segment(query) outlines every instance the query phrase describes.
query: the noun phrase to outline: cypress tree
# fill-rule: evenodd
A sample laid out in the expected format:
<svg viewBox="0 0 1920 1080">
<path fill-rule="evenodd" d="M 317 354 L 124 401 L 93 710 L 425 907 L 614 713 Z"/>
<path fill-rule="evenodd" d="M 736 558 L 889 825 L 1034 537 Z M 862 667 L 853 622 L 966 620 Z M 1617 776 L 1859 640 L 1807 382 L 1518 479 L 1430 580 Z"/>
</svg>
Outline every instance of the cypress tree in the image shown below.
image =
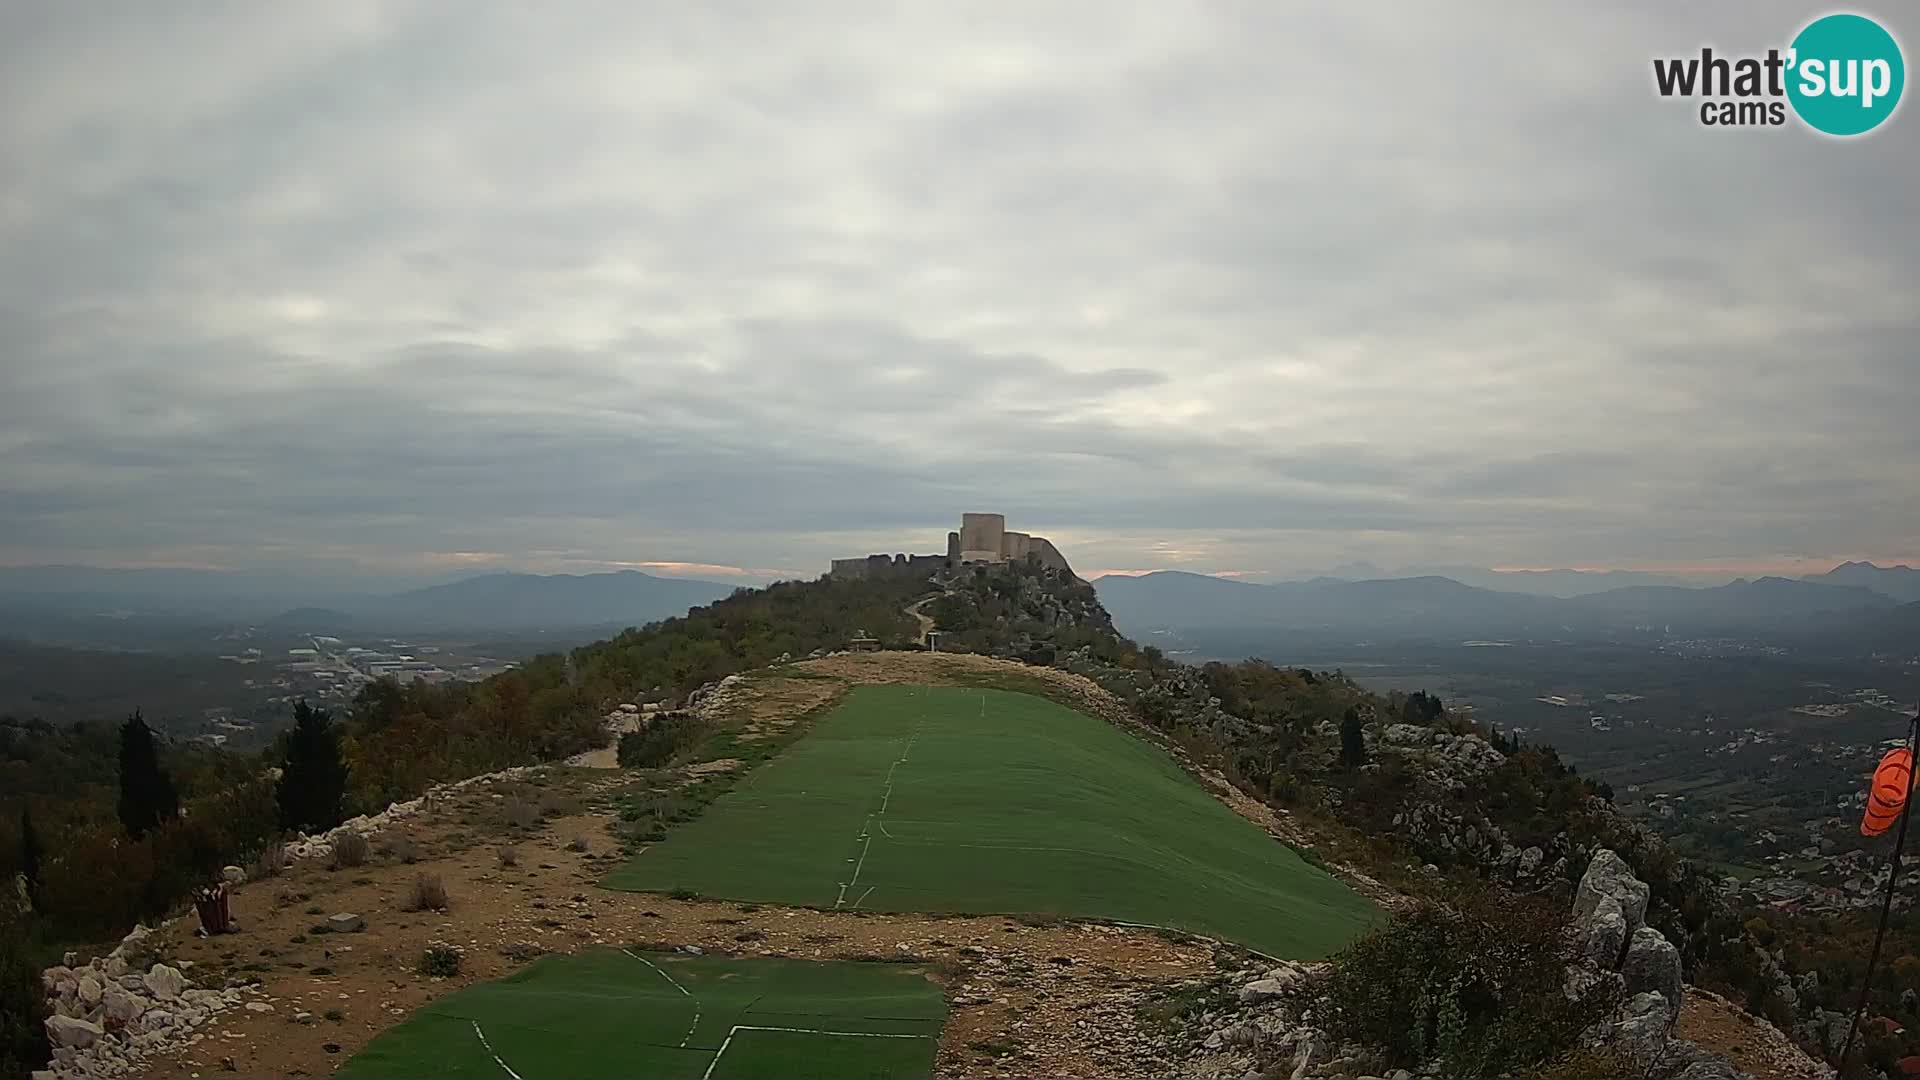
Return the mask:
<svg viewBox="0 0 1920 1080">
<path fill-rule="evenodd" d="M 179 798 L 173 783 L 161 767 L 153 734 L 137 709 L 121 728 L 119 749 L 120 791 L 117 807 L 119 818 L 128 834 L 137 841 L 162 823 L 179 817 Z"/>
<path fill-rule="evenodd" d="M 312 708 L 304 700 L 295 704 L 295 727 L 288 733 L 284 763 L 277 794 L 282 827 L 315 834 L 337 826 L 344 817 L 343 808 L 348 771 L 340 749 L 340 730 L 325 710 Z"/>
<path fill-rule="evenodd" d="M 39 839 L 31 818 L 30 807 L 23 806 L 21 814 L 21 854 L 20 867 L 28 885 L 30 897 L 36 895 L 40 880 L 40 865 L 41 851 Z"/>
<path fill-rule="evenodd" d="M 1339 730 L 1341 739 L 1341 761 L 1347 768 L 1354 768 L 1367 763 L 1367 756 L 1364 740 L 1364 723 L 1357 708 L 1349 707 L 1344 714 Z"/>
</svg>

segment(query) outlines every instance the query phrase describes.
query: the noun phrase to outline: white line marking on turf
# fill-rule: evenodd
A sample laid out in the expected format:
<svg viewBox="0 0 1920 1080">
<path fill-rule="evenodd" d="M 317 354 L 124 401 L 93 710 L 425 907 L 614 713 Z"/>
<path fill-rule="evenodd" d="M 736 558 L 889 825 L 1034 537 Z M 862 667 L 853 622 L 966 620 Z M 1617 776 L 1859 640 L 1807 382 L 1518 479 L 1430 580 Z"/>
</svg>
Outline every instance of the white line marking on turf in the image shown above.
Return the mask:
<svg viewBox="0 0 1920 1080">
<path fill-rule="evenodd" d="M 701 1013 L 698 1000 L 682 985 L 675 980 L 665 971 L 649 960 L 627 949 L 621 949 L 623 953 L 641 962 L 651 968 L 681 993 L 694 1003 L 694 1016 L 685 1036 L 679 1046 L 683 1048 L 687 1046 L 699 1022 Z"/>
<path fill-rule="evenodd" d="M 496 1063 L 512 1080 L 523 1080 L 523 1078 L 502 1060 L 492 1047 L 476 1020 L 471 1022 L 473 1029 L 481 1044 Z"/>
<path fill-rule="evenodd" d="M 857 910 L 876 887 L 876 886 L 869 885 L 852 907 Z"/>
<path fill-rule="evenodd" d="M 905 744 L 901 756 L 892 763 L 886 775 L 882 802 L 877 813 L 868 817 L 856 839 L 863 840 L 863 847 L 857 860 L 855 870 L 849 881 L 840 884 L 834 909 L 844 906 L 847 889 L 857 883 L 871 844 L 873 824 L 878 820 L 881 833 L 891 840 L 893 835 L 885 828 L 884 815 L 889 805 L 894 783 L 895 772 L 899 765 L 907 761 L 918 735 L 924 727 L 925 720 L 923 716 Z"/>
<path fill-rule="evenodd" d="M 700 1080 L 709 1080 L 722 1057 L 736 1034 L 745 1031 L 764 1031 L 796 1033 L 827 1036 L 908 1039 L 925 1039 L 933 1036 L 912 1034 L 855 1032 L 770 1026 L 738 1025 L 731 1028 Z"/>
</svg>

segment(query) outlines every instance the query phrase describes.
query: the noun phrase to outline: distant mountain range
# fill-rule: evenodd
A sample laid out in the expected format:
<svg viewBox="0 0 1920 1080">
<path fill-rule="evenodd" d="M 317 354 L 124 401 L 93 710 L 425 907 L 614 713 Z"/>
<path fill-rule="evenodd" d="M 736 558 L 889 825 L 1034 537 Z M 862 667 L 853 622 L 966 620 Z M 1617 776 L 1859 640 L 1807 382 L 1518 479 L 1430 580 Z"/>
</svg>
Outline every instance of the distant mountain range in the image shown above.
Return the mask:
<svg viewBox="0 0 1920 1080">
<path fill-rule="evenodd" d="M 374 599 L 348 611 L 359 622 L 415 627 L 435 626 L 516 630 L 601 625 L 637 625 L 686 613 L 692 607 L 705 605 L 729 595 L 737 586 L 701 580 L 659 577 L 632 570 L 578 575 L 491 574 Z"/>
<path fill-rule="evenodd" d="M 1920 603 L 1920 570 L 1904 565 L 1881 567 L 1869 562 L 1847 562 L 1824 574 L 1807 576 L 1803 580 L 1826 584 L 1858 586 L 1879 592 L 1903 603 Z"/>
<path fill-rule="evenodd" d="M 1100 597 L 1123 631 L 1136 636 L 1158 629 L 1210 629 L 1333 630 L 1379 636 L 1482 635 L 1497 637 L 1656 626 L 1682 632 L 1781 626 L 1792 619 L 1886 612 L 1899 606 L 1895 598 L 1863 586 L 1769 577 L 1706 588 L 1637 584 L 1563 598 L 1481 588 L 1439 575 L 1349 582 L 1327 577 L 1305 582 L 1264 585 L 1167 570 L 1140 576 L 1106 576 L 1094 582 Z"/>
<path fill-rule="evenodd" d="M 123 570 L 81 567 L 0 568 L 0 610 L 74 620 L 108 615 L 242 622 L 298 632 L 353 630 L 528 630 L 640 624 L 675 615 L 729 595 L 736 586 L 711 581 L 660 577 L 633 570 L 580 575 L 492 574 L 389 594 L 306 587 L 271 577 L 196 570 L 152 569 Z"/>
</svg>

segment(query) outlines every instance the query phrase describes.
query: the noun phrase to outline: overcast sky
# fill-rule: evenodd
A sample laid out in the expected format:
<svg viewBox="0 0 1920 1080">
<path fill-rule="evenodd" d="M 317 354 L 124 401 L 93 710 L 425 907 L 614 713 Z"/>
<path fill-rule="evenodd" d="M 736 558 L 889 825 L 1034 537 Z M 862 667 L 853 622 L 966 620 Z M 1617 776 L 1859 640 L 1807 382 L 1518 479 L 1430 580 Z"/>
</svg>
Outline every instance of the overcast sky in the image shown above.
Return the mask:
<svg viewBox="0 0 1920 1080">
<path fill-rule="evenodd" d="M 1841 142 L 1792 127 L 1715 131 L 1652 91 L 1651 58 L 1782 46 L 1822 5 L 1288 5 L 1265 0 L 1192 4 L 327 4 L 10 4 L 0 12 L 0 560 L 409 574 L 664 565 L 704 576 L 814 576 L 832 555 L 942 547 L 961 510 L 1002 510 L 1013 527 L 1051 536 L 1081 570 L 1165 568 L 1281 574 L 1345 563 L 1761 569 L 1920 558 L 1920 118 L 1911 102 L 1873 136 Z M 1914 62 L 1920 15 L 1895 5 L 1881 11 Z"/>
</svg>

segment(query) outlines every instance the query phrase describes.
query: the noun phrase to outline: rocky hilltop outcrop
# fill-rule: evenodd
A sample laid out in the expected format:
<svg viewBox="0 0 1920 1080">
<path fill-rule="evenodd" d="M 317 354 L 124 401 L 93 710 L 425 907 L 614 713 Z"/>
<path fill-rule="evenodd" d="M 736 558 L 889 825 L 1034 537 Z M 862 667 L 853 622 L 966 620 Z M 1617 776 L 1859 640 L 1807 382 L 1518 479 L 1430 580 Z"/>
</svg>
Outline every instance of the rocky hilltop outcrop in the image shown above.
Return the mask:
<svg viewBox="0 0 1920 1080">
<path fill-rule="evenodd" d="M 1608 1019 L 1589 1028 L 1580 1041 L 1590 1048 L 1613 1050 L 1642 1075 L 1679 1080 L 1753 1080 L 1725 1058 L 1673 1033 L 1686 992 L 1677 949 L 1657 930 L 1643 923 L 1650 890 L 1614 852 L 1597 852 L 1575 893 L 1569 926 L 1581 946 L 1581 961 L 1567 970 L 1569 993 L 1607 983 L 1623 1004 Z M 1225 1080 L 1280 1076 L 1295 1080 L 1446 1080 L 1441 1066 L 1430 1062 L 1403 1069 L 1387 1066 L 1374 1048 L 1340 1042 L 1322 1026 L 1328 1001 L 1315 990 L 1328 964 L 1252 964 L 1214 986 L 1209 1006 L 1197 1013 L 1179 1075 L 1197 1080 Z"/>
</svg>

